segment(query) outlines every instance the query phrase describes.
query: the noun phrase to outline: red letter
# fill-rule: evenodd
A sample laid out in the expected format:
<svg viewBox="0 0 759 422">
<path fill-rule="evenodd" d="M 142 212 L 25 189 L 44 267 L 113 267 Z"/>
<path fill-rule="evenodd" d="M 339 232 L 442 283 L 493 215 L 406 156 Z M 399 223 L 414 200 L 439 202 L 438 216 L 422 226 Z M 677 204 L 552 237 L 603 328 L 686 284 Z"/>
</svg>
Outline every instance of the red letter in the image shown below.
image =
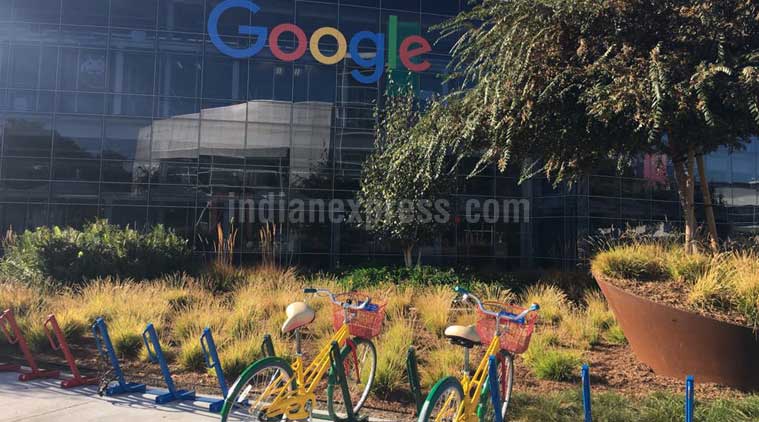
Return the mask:
<svg viewBox="0 0 759 422">
<path fill-rule="evenodd" d="M 417 57 L 430 52 L 432 49 L 428 41 L 422 37 L 417 35 L 412 35 L 402 41 L 400 48 L 400 57 L 403 64 L 410 70 L 416 72 L 423 72 L 429 69 L 431 65 L 429 61 L 425 60 L 418 64 L 411 61 L 412 58 Z M 414 49 L 410 49 L 412 44 L 418 44 L 421 46 Z"/>
<path fill-rule="evenodd" d="M 294 24 L 280 24 L 272 29 L 269 40 L 271 53 L 277 58 L 286 62 L 291 62 L 300 59 L 305 53 L 307 49 L 307 39 L 303 30 Z M 280 36 L 285 32 L 289 32 L 295 35 L 297 39 L 297 44 L 295 50 L 289 53 L 282 51 L 278 44 Z"/>
</svg>

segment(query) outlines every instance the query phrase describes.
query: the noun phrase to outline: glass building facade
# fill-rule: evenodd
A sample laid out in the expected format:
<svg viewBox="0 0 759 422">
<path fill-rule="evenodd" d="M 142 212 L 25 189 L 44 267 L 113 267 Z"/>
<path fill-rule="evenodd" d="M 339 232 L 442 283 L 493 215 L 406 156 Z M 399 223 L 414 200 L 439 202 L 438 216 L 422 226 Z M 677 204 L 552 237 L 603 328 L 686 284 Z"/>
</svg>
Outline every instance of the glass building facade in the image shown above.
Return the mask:
<svg viewBox="0 0 759 422">
<path fill-rule="evenodd" d="M 187 236 L 198 251 L 209 250 L 218 224 L 238 229 L 237 251 L 243 261 L 259 258 L 261 221 L 241 221 L 239 210 L 268 201 L 270 209 L 298 198 L 308 203 L 353 199 L 359 185 L 362 163 L 373 149 L 374 107 L 391 76 L 411 83 L 422 98 L 453 89 L 445 82 L 451 41 L 436 42 L 424 57 L 432 66 L 419 74 L 389 68 L 376 84 L 361 84 L 350 72 L 368 72 L 349 59 L 330 65 L 321 64 L 309 51 L 293 62 L 278 60 L 267 47 L 252 57 L 234 58 L 221 53 L 209 35 L 208 18 L 222 0 L 0 0 L 0 228 L 18 230 L 44 225 L 78 226 L 97 217 L 137 228 L 162 223 Z M 681 215 L 671 175 L 658 164 L 662 157 L 646 157 L 622 176 L 603 169 L 574 186 L 555 189 L 539 178 L 517 186 L 516 175 L 489 169 L 473 178 L 459 175 L 453 202 L 457 216 L 466 213 L 465 200 L 529 200 L 530 218 L 514 222 L 456 222 L 422 247 L 422 262 L 432 264 L 492 265 L 503 268 L 576 265 L 588 235 L 629 224 L 678 224 Z M 460 11 L 466 0 L 255 0 L 260 9 L 256 14 L 238 7 L 223 13 L 217 29 L 224 44 L 241 50 L 255 45 L 256 35 L 241 35 L 240 26 L 273 26 L 293 22 L 309 36 L 321 27 L 335 27 L 348 38 L 361 31 L 438 39 L 431 27 Z M 400 262 L 400 247 L 375 239 L 348 222 L 312 221 L 301 223 L 281 221 L 277 229 L 277 242 L 288 263 L 318 267 Z M 721 234 L 756 230 L 759 223 L 757 160 L 759 147 L 755 142 L 746 152 L 713 154 L 708 160 Z M 318 48 L 328 56 L 341 48 L 332 37 L 323 37 Z M 279 37 L 279 49 L 292 53 L 297 40 L 291 32 Z M 359 56 L 371 59 L 377 52 L 376 45 L 361 44 Z M 390 53 L 387 65 L 398 59 Z M 386 49 L 394 49 L 388 36 Z"/>
</svg>

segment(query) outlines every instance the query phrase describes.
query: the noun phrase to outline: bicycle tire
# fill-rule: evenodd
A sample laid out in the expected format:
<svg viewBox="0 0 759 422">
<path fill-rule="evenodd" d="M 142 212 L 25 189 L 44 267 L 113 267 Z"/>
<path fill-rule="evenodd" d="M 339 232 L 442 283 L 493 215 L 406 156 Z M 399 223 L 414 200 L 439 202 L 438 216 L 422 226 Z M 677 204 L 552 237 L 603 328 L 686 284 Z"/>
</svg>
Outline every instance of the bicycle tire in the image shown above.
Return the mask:
<svg viewBox="0 0 759 422">
<path fill-rule="evenodd" d="M 429 393 L 419 414 L 418 422 L 432 422 L 438 419 L 438 406 L 443 399 L 442 405 L 445 401 L 451 394 L 457 395 L 457 402 L 453 402 L 448 412 L 453 412 L 448 420 L 454 420 L 460 403 L 464 400 L 464 393 L 460 381 L 454 377 L 449 376 L 438 381 Z"/>
<path fill-rule="evenodd" d="M 354 415 L 358 413 L 365 403 L 373 384 L 376 375 L 377 361 L 377 354 L 375 345 L 370 340 L 359 338 L 354 338 L 350 340 L 355 346 L 358 354 L 362 354 L 362 348 L 366 348 L 363 352 L 371 359 L 369 368 L 370 370 L 368 375 L 365 379 L 365 385 L 363 389 L 359 390 L 360 394 L 351 394 L 351 401 L 353 405 L 353 411 Z M 335 393 L 341 398 L 342 394 L 340 386 L 337 386 L 330 382 L 327 389 L 328 411 L 333 420 L 347 417 L 347 410 L 341 400 L 336 400 Z M 341 356 L 343 360 L 349 364 L 353 364 L 350 368 L 346 368 L 346 374 L 349 384 L 356 379 L 354 370 L 355 366 L 353 359 L 353 351 L 348 344 L 341 349 Z M 359 368 L 363 370 L 367 369 L 365 364 L 358 364 Z M 330 380 L 334 379 L 330 373 Z M 363 377 L 359 370 L 359 376 Z"/>
<path fill-rule="evenodd" d="M 275 357 L 268 357 L 255 362 L 245 369 L 232 386 L 229 391 L 220 414 L 222 422 L 226 422 L 238 402 L 243 402 L 246 398 L 240 396 L 251 381 L 255 379 L 257 375 L 261 375 L 264 371 L 274 369 L 283 371 L 287 376 L 286 384 L 291 384 L 291 388 L 294 386 L 293 371 L 289 363 L 283 359 Z M 270 418 L 264 417 L 262 418 L 258 409 L 251 409 L 259 415 L 253 414 L 257 419 L 251 419 L 258 422 L 271 422 L 281 420 L 281 415 Z"/>
</svg>

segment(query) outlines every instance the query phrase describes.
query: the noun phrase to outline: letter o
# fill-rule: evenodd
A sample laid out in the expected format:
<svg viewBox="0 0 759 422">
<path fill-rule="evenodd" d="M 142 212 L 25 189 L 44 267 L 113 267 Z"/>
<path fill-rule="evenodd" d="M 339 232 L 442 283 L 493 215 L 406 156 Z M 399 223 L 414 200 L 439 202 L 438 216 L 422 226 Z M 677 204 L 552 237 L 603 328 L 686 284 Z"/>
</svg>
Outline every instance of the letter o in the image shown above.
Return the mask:
<svg viewBox="0 0 759 422">
<path fill-rule="evenodd" d="M 275 57 L 286 62 L 290 62 L 298 60 L 305 54 L 307 47 L 307 40 L 306 35 L 301 28 L 293 24 L 280 24 L 272 29 L 271 33 L 269 34 L 270 50 Z M 280 36 L 287 31 L 294 34 L 297 39 L 297 44 L 295 50 L 288 53 L 283 51 L 278 44 Z"/>
<path fill-rule="evenodd" d="M 337 29 L 333 27 L 323 27 L 314 32 L 310 40 L 310 48 L 312 56 L 319 62 L 326 65 L 334 65 L 341 61 L 347 55 L 347 42 L 343 34 Z M 319 49 L 319 42 L 323 36 L 331 36 L 338 42 L 338 50 L 333 56 L 325 56 Z"/>
</svg>

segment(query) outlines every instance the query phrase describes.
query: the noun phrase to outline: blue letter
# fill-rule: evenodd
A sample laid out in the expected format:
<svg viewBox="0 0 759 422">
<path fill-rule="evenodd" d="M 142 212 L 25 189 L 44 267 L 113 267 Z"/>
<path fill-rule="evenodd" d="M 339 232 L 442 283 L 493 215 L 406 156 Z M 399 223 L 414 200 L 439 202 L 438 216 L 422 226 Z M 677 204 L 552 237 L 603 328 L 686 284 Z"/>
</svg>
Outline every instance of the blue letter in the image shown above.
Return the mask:
<svg viewBox="0 0 759 422">
<path fill-rule="evenodd" d="M 254 56 L 260 52 L 265 46 L 268 30 L 264 27 L 253 27 L 245 25 L 239 26 L 239 34 L 244 35 L 257 35 L 255 43 L 246 49 L 239 49 L 233 48 L 223 42 L 218 32 L 218 25 L 221 15 L 227 10 L 233 8 L 242 8 L 247 9 L 253 14 L 257 13 L 260 9 L 259 5 L 247 0 L 225 0 L 216 6 L 212 11 L 209 17 L 208 24 L 208 32 L 211 40 L 218 50 L 224 54 L 236 58 L 241 59 Z"/>
<path fill-rule="evenodd" d="M 367 31 L 363 31 L 354 35 L 350 42 L 349 49 L 350 54 L 354 62 L 361 67 L 368 68 L 374 66 L 374 72 L 368 76 L 363 75 L 359 70 L 353 70 L 350 74 L 359 82 L 365 84 L 372 84 L 378 81 L 384 70 L 384 53 L 385 47 L 384 38 L 384 34 L 377 34 Z M 361 57 L 359 50 L 359 43 L 364 40 L 369 40 L 373 41 L 376 47 L 376 54 L 374 58 L 368 59 Z"/>
</svg>

